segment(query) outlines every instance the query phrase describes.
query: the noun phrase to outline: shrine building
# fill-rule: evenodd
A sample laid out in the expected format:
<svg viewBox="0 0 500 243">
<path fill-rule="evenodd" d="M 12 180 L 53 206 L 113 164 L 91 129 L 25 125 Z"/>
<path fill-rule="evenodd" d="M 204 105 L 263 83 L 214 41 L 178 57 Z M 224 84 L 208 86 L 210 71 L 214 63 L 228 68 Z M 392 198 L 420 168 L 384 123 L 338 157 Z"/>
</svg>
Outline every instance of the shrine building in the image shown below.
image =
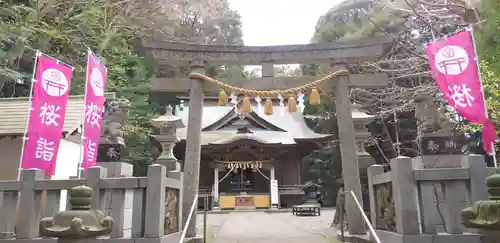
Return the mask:
<svg viewBox="0 0 500 243">
<path fill-rule="evenodd" d="M 252 112 L 245 114 L 233 105 L 223 106 L 217 106 L 217 97 L 206 97 L 204 101 L 201 140 L 202 145 L 200 170 L 199 197 L 207 196 L 211 198 L 211 207 L 218 207 L 223 210 L 238 209 L 249 209 L 279 207 L 290 207 L 304 202 L 304 189 L 311 178 L 308 167 L 301 162 L 303 157 L 320 148 L 322 142 L 332 138 L 332 135 L 315 133 L 306 124 L 302 112 L 288 112 L 286 106 L 280 106 L 277 101 L 273 106 L 273 113 L 269 115 L 264 114 L 263 109 L 254 102 Z M 186 133 L 188 128 L 189 99 L 181 99 L 181 105 L 177 106 L 175 110 L 176 116 L 180 117 L 186 127 L 177 129 L 177 134 L 180 140 L 174 149 L 174 154 L 181 162 L 184 158 Z M 368 137 L 364 127 L 372 118 L 356 109 L 352 112 L 360 147 L 364 146 L 362 141 Z M 373 160 L 363 149 L 358 149 L 358 162 L 360 166 L 360 170 L 366 172 L 366 167 L 373 164 Z M 198 205 L 202 206 L 204 202 L 200 200 Z"/>
</svg>

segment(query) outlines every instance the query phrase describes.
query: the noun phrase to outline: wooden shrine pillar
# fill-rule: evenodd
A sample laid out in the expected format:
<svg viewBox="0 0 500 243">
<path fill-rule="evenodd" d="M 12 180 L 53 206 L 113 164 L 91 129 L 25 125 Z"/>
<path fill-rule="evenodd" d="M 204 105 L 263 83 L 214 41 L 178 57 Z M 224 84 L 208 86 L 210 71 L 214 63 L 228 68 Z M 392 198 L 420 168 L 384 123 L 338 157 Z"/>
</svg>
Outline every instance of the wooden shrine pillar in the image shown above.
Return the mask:
<svg viewBox="0 0 500 243">
<path fill-rule="evenodd" d="M 196 194 L 198 193 L 199 189 L 200 160 L 201 156 L 201 136 L 204 98 L 203 81 L 199 79 L 190 79 L 191 86 L 188 118 L 189 122 L 187 131 L 185 156 L 183 170 L 183 184 L 182 188 L 183 192 L 182 205 L 182 210 L 183 226 L 185 225 Z M 186 237 L 189 238 L 196 237 L 196 212 L 194 212 L 186 232 Z M 204 61 L 195 60 L 190 63 L 191 72 L 194 72 L 204 74 Z M 195 210 L 198 208 L 195 205 Z"/>
<path fill-rule="evenodd" d="M 334 81 L 335 86 L 336 110 L 338 125 L 340 144 L 342 167 L 342 172 L 344 180 L 344 188 L 346 195 L 349 191 L 353 191 L 362 206 L 363 204 L 359 168 L 357 158 L 357 149 L 354 126 L 352 116 L 351 104 L 349 94 L 349 80 L 348 76 L 338 76 Z M 366 231 L 361 211 L 356 205 L 351 195 L 347 195 L 346 196 L 346 203 L 348 230 L 350 234 L 366 234 Z M 341 63 L 331 63 L 335 70 L 345 69 L 345 65 Z"/>
</svg>

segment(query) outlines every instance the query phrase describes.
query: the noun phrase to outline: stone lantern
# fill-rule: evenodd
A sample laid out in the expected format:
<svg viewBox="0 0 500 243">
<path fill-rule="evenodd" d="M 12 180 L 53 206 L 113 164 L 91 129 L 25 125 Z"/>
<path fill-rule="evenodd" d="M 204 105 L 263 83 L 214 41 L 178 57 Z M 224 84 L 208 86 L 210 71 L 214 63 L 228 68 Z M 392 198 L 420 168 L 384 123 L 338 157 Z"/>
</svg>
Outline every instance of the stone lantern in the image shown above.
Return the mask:
<svg viewBox="0 0 500 243">
<path fill-rule="evenodd" d="M 375 119 L 375 115 L 370 115 L 361 111 L 360 110 L 361 105 L 357 104 L 352 104 L 352 113 L 353 123 L 355 131 L 356 147 L 358 162 L 359 167 L 362 173 L 362 174 L 366 174 L 366 168 L 374 164 L 374 159 L 370 155 L 370 154 L 366 152 L 364 144 L 365 144 L 366 139 L 370 138 L 370 134 L 367 129 L 366 126 L 370 123 Z"/>
<path fill-rule="evenodd" d="M 175 145 L 179 140 L 176 134 L 178 128 L 184 128 L 185 126 L 180 118 L 174 115 L 173 114 L 173 108 L 169 105 L 166 109 L 166 113 L 162 116 L 152 119 L 152 124 L 156 127 L 160 129 L 160 134 L 155 136 L 155 137 L 161 144 L 163 150 L 161 155 L 157 159 L 156 163 L 164 165 L 170 171 L 180 171 L 180 164 L 173 154 L 173 149 Z"/>
</svg>

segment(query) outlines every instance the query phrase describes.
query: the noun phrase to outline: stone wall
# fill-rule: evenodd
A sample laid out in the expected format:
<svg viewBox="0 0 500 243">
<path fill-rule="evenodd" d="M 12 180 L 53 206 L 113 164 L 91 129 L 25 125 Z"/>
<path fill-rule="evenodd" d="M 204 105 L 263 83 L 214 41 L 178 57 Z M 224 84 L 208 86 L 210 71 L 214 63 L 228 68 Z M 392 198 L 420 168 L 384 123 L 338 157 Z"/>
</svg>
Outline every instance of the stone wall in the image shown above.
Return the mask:
<svg viewBox="0 0 500 243">
<path fill-rule="evenodd" d="M 92 207 L 102 211 L 114 219 L 113 231 L 109 236 L 109 240 L 124 239 L 138 239 L 147 238 L 151 240 L 157 239 L 157 242 L 178 242 L 180 237 L 179 216 L 179 193 L 181 186 L 179 178 L 167 177 L 167 170 L 165 166 L 155 164 L 149 166 L 147 177 L 117 177 L 107 178 L 108 174 L 106 169 L 100 166 L 89 168 L 86 178 L 78 179 L 54 180 L 45 180 L 42 170 L 32 169 L 22 171 L 21 181 L 0 181 L 1 206 L 0 211 L 0 241 L 7 240 L 12 243 L 29 240 L 42 240 L 47 243 L 50 239 L 41 239 L 39 232 L 39 223 L 42 216 L 53 217 L 59 210 L 61 191 L 81 185 L 86 185 L 94 189 L 92 200 Z M 44 203 L 42 203 L 42 194 L 46 194 Z M 16 216 L 16 208 L 20 214 Z"/>
<path fill-rule="evenodd" d="M 400 157 L 390 160 L 391 171 L 385 173 L 381 165 L 374 165 L 368 168 L 371 214 L 376 231 L 382 242 L 406 242 L 410 240 L 417 242 L 432 242 L 436 243 L 443 242 L 460 241 L 472 243 L 480 241 L 480 235 L 474 233 L 462 225 L 461 218 L 461 210 L 478 200 L 484 199 L 488 196 L 484 182 L 488 172 L 482 155 L 462 155 L 447 167 L 431 168 L 418 165 L 427 158 L 414 158 Z"/>
</svg>

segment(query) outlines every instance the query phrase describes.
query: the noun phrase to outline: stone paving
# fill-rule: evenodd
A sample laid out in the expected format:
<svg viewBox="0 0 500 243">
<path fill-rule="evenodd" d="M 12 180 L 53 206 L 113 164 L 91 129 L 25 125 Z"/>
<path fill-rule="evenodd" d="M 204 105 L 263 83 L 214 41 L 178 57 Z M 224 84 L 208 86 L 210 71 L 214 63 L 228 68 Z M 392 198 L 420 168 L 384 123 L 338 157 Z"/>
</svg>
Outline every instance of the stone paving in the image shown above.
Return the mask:
<svg viewBox="0 0 500 243">
<path fill-rule="evenodd" d="M 291 212 L 270 213 L 262 212 L 235 212 L 220 214 L 208 214 L 207 219 L 207 243 L 291 243 L 328 243 L 335 242 L 332 237 L 336 233 L 329 227 L 333 219 L 334 209 L 323 209 L 321 216 L 293 216 Z M 199 235 L 203 235 L 203 214 L 198 214 L 197 226 Z"/>
</svg>

